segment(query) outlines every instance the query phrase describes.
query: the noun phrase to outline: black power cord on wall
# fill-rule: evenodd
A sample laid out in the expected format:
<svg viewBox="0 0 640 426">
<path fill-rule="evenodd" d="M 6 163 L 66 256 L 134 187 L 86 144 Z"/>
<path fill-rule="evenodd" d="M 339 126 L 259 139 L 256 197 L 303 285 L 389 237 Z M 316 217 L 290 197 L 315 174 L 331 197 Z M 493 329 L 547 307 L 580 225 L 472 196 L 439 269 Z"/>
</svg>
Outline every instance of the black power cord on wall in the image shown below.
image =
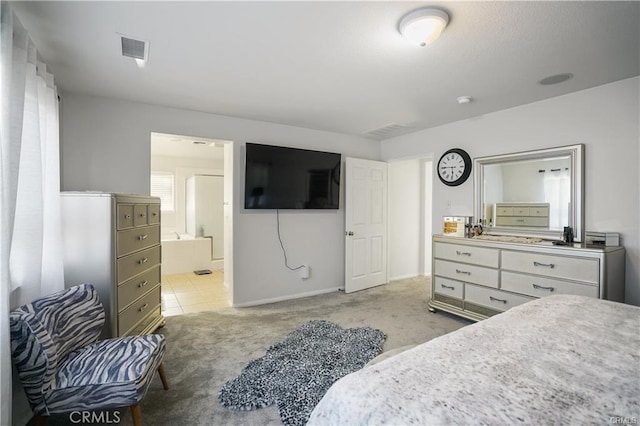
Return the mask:
<svg viewBox="0 0 640 426">
<path fill-rule="evenodd" d="M 286 250 L 285 248 L 281 237 L 280 228 L 279 209 L 276 209 L 277 225 L 277 233 L 279 242 L 283 252 L 284 258 L 284 263 L 287 268 L 292 271 L 298 270 L 304 268 L 305 266 L 304 264 L 294 267 L 289 266 L 288 261 Z"/>
</svg>

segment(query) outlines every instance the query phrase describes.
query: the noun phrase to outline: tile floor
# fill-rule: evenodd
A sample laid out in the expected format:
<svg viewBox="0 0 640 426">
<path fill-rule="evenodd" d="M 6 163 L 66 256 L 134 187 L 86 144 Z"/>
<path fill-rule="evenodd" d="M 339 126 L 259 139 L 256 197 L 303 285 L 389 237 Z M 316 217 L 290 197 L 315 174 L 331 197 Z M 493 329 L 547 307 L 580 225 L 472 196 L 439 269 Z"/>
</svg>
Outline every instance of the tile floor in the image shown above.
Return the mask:
<svg viewBox="0 0 640 426">
<path fill-rule="evenodd" d="M 214 309 L 229 306 L 228 295 L 227 289 L 224 285 L 224 275 L 222 270 L 214 270 L 212 274 L 202 275 L 197 275 L 192 272 L 188 273 L 169 275 L 163 275 L 161 279 L 162 283 L 161 291 L 163 303 L 163 316 L 170 316 L 177 315 Z"/>
</svg>

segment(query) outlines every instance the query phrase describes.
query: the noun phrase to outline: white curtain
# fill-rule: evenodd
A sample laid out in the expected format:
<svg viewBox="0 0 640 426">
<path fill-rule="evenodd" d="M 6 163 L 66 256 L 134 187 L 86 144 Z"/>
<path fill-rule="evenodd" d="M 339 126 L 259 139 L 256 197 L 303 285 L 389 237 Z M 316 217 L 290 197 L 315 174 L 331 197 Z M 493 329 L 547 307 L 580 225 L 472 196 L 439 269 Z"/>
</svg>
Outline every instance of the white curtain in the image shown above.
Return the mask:
<svg viewBox="0 0 640 426">
<path fill-rule="evenodd" d="M 58 290 L 64 288 L 62 262 L 59 202 L 59 140 L 58 97 L 52 74 L 48 73 L 45 64 L 40 61 L 35 46 L 7 3 L 2 1 L 0 8 L 0 45 L 1 114 L 0 127 L 0 384 L 1 389 L 0 412 L 0 425 L 12 424 L 12 384 L 8 316 L 11 309 Z"/>
<path fill-rule="evenodd" d="M 570 198 L 570 174 L 568 169 L 564 168 L 557 170 L 553 170 L 545 173 L 544 178 L 545 201 L 550 204 L 549 219 L 549 229 L 563 229 L 564 226 L 569 226 L 568 217 Z"/>
</svg>

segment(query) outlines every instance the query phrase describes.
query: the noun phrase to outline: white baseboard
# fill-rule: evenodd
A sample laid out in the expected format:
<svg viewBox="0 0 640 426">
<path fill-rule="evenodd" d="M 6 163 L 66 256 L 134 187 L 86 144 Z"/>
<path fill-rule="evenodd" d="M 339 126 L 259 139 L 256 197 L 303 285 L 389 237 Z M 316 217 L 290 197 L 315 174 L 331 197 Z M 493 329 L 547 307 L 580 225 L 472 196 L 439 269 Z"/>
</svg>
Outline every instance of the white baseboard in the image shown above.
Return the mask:
<svg viewBox="0 0 640 426">
<path fill-rule="evenodd" d="M 255 306 L 272 303 L 289 300 L 297 299 L 312 296 L 329 293 L 336 292 L 344 288 L 342 287 L 337 287 L 333 288 L 325 289 L 320 290 L 279 297 L 271 298 L 236 304 L 234 303 L 231 307 L 238 308 Z"/>
<path fill-rule="evenodd" d="M 421 274 L 417 273 L 413 274 L 407 274 L 398 276 L 390 277 L 388 279 L 389 282 L 399 280 L 421 276 Z"/>
</svg>

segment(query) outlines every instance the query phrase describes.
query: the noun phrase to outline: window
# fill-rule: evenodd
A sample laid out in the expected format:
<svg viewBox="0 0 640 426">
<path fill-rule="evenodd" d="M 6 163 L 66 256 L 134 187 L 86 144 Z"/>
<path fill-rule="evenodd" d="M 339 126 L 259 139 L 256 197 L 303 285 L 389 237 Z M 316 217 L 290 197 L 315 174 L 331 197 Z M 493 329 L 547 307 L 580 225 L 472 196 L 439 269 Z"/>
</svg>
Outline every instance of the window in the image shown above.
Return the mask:
<svg viewBox="0 0 640 426">
<path fill-rule="evenodd" d="M 174 211 L 174 195 L 175 181 L 174 174 L 169 172 L 155 172 L 151 171 L 151 182 L 150 195 L 152 196 L 159 197 L 161 201 L 161 211 Z"/>
</svg>

